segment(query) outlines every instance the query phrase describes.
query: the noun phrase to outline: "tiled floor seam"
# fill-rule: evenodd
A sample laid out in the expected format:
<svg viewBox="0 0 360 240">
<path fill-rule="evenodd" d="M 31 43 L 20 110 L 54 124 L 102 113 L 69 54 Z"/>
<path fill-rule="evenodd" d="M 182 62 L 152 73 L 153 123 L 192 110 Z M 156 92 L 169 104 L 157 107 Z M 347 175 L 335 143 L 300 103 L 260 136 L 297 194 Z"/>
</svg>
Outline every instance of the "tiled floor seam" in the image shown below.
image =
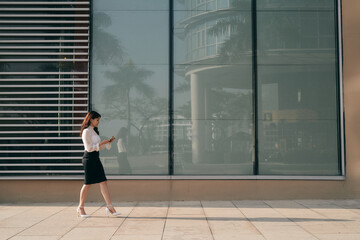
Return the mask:
<svg viewBox="0 0 360 240">
<path fill-rule="evenodd" d="M 322 240 L 320 239 L 312 233 L 310 232 L 306 229 L 292 220 L 292 219 L 287 217 L 280 212 L 278 211 L 270 205 L 264 201 L 265 204 L 278 213 L 285 218 L 289 219 L 292 222 L 297 226 L 309 234 L 315 238 L 319 240 Z"/>
<path fill-rule="evenodd" d="M 210 224 L 208 220 L 208 218 L 205 211 L 201 200 L 200 203 L 200 204 L 202 208 L 203 213 L 206 219 L 207 223 L 208 226 L 213 240 L 215 240 L 214 237 Z"/>
<path fill-rule="evenodd" d="M 170 208 L 171 201 L 168 202 L 168 207 L 166 216 L 164 225 L 162 234 L 161 239 L 162 240 L 163 239 L 166 227 L 167 219 L 168 221 L 168 216 Z"/>
<path fill-rule="evenodd" d="M 355 209 L 351 208 L 347 208 L 345 207 L 332 202 L 330 203 L 340 208 L 345 209 L 351 212 L 352 213 L 356 213 L 354 214 L 360 215 L 360 212 L 352 211 Z"/>
<path fill-rule="evenodd" d="M 40 221 L 39 221 L 32 225 L 26 228 L 12 236 L 6 239 L 10 239 L 20 234 L 30 228 L 42 222 L 55 215 L 67 208 L 71 207 L 76 204 L 72 204 L 70 205 L 65 207 L 58 211 L 53 214 L 49 215 L 51 216 L 46 217 Z"/>
<path fill-rule="evenodd" d="M 73 227 L 69 229 L 70 230 L 66 232 L 62 235 L 61 235 L 59 239 L 63 238 L 63 237 L 79 225 L 87 218 L 85 218 Z M 93 211 L 93 213 L 94 213 L 104 206 L 106 205 L 104 204 L 100 206 L 97 210 Z"/>
<path fill-rule="evenodd" d="M 318 214 L 325 218 L 330 219 L 330 218 L 320 212 L 317 211 L 312 208 L 308 207 L 305 205 L 295 200 L 293 201 L 295 202 L 309 210 L 310 210 L 316 213 L 317 214 Z"/>
<path fill-rule="evenodd" d="M 124 223 L 129 216 L 134 210 L 136 207 L 137 205 L 138 207 L 138 202 L 136 202 L 136 203 L 133 207 L 132 209 L 127 215 L 124 220 L 123 222 L 122 220 L 122 222 L 114 232 L 110 238 L 109 239 L 113 238 L 115 234 L 120 228 Z"/>
<path fill-rule="evenodd" d="M 257 225 L 254 225 L 246 215 L 239 209 L 233 201 L 230 202 L 234 205 L 234 206 L 246 219 L 257 231 L 264 239 L 266 239 L 262 232 L 255 226 Z"/>
</svg>

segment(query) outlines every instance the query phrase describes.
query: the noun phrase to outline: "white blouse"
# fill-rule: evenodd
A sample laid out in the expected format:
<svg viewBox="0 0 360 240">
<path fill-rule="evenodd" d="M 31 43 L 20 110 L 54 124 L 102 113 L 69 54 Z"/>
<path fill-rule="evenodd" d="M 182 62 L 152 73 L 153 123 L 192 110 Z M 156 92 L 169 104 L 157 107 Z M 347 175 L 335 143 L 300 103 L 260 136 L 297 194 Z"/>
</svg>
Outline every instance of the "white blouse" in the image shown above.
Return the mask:
<svg viewBox="0 0 360 240">
<path fill-rule="evenodd" d="M 127 152 L 126 147 L 125 143 L 124 145 L 124 140 L 120 138 L 119 138 L 117 143 L 118 151 L 119 153 L 123 152 Z"/>
<path fill-rule="evenodd" d="M 82 140 L 84 144 L 84 147 L 87 152 L 99 151 L 104 149 L 105 147 L 109 150 L 111 148 L 111 144 L 109 143 L 99 146 L 99 145 L 101 141 L 100 136 L 97 134 L 92 126 L 89 126 L 89 127 L 83 130 L 82 136 Z"/>
</svg>

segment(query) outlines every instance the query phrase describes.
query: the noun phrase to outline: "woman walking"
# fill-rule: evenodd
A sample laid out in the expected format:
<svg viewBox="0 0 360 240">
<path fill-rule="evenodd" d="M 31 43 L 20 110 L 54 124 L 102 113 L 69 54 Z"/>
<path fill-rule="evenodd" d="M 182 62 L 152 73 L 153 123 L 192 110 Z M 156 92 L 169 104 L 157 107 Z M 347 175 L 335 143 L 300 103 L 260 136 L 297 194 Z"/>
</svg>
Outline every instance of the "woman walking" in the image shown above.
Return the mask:
<svg viewBox="0 0 360 240">
<path fill-rule="evenodd" d="M 117 136 L 118 140 L 117 143 L 118 151 L 118 155 L 119 173 L 122 174 L 130 174 L 132 173 L 131 169 L 127 156 L 127 128 L 123 127 L 122 128 L 121 127 Z"/>
<path fill-rule="evenodd" d="M 100 121 L 101 115 L 94 111 L 90 111 L 86 116 L 82 124 L 80 134 L 81 135 L 85 150 L 82 162 L 84 167 L 85 175 L 85 179 L 84 184 L 80 192 L 80 198 L 79 205 L 77 209 L 78 216 L 85 218 L 90 217 L 86 213 L 84 207 L 85 202 L 89 189 L 92 184 L 100 183 L 101 192 L 107 205 L 105 210 L 107 215 L 110 214 L 116 216 L 121 214 L 119 212 L 118 214 L 112 205 L 108 188 L 107 183 L 107 179 L 105 175 L 104 169 L 100 161 L 99 152 L 105 148 L 110 149 L 112 141 L 116 138 L 113 137 L 108 140 L 101 141 L 99 135 L 98 126 Z"/>
</svg>

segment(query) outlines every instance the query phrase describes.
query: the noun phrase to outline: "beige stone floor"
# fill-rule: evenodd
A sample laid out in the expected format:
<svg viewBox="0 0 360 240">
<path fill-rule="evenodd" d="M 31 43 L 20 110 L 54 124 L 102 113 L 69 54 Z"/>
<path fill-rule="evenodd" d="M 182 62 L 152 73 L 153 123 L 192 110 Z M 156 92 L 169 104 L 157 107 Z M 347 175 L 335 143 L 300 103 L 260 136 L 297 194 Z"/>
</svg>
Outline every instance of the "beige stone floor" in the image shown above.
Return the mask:
<svg viewBox="0 0 360 240">
<path fill-rule="evenodd" d="M 113 204 L 121 214 L 120 217 L 106 217 L 104 203 L 87 203 L 86 212 L 92 216 L 86 219 L 78 218 L 76 214 L 76 203 L 16 204 L 0 203 L 0 239 L 24 240 L 81 239 L 146 240 L 180 240 L 184 239 L 195 240 L 312 240 L 360 240 L 360 200 L 289 200 L 285 201 L 178 201 L 166 202 L 118 202 Z"/>
</svg>

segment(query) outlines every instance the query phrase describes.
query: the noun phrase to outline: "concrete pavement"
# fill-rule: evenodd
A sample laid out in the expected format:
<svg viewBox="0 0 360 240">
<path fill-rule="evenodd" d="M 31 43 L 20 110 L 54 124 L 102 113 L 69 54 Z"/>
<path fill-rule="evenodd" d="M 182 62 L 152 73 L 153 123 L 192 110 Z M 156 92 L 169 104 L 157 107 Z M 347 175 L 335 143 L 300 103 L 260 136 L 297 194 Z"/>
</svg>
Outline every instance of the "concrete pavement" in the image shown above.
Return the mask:
<svg viewBox="0 0 360 240">
<path fill-rule="evenodd" d="M 23 240 L 83 239 L 142 240 L 198 240 L 317 240 L 360 240 L 360 200 L 294 200 L 272 201 L 178 201 L 166 202 L 113 202 L 116 209 L 123 214 L 119 217 L 106 217 L 104 203 L 88 203 L 85 209 L 92 217 L 85 219 L 76 216 L 76 203 L 14 204 L 0 203 L 0 239 Z"/>
</svg>

